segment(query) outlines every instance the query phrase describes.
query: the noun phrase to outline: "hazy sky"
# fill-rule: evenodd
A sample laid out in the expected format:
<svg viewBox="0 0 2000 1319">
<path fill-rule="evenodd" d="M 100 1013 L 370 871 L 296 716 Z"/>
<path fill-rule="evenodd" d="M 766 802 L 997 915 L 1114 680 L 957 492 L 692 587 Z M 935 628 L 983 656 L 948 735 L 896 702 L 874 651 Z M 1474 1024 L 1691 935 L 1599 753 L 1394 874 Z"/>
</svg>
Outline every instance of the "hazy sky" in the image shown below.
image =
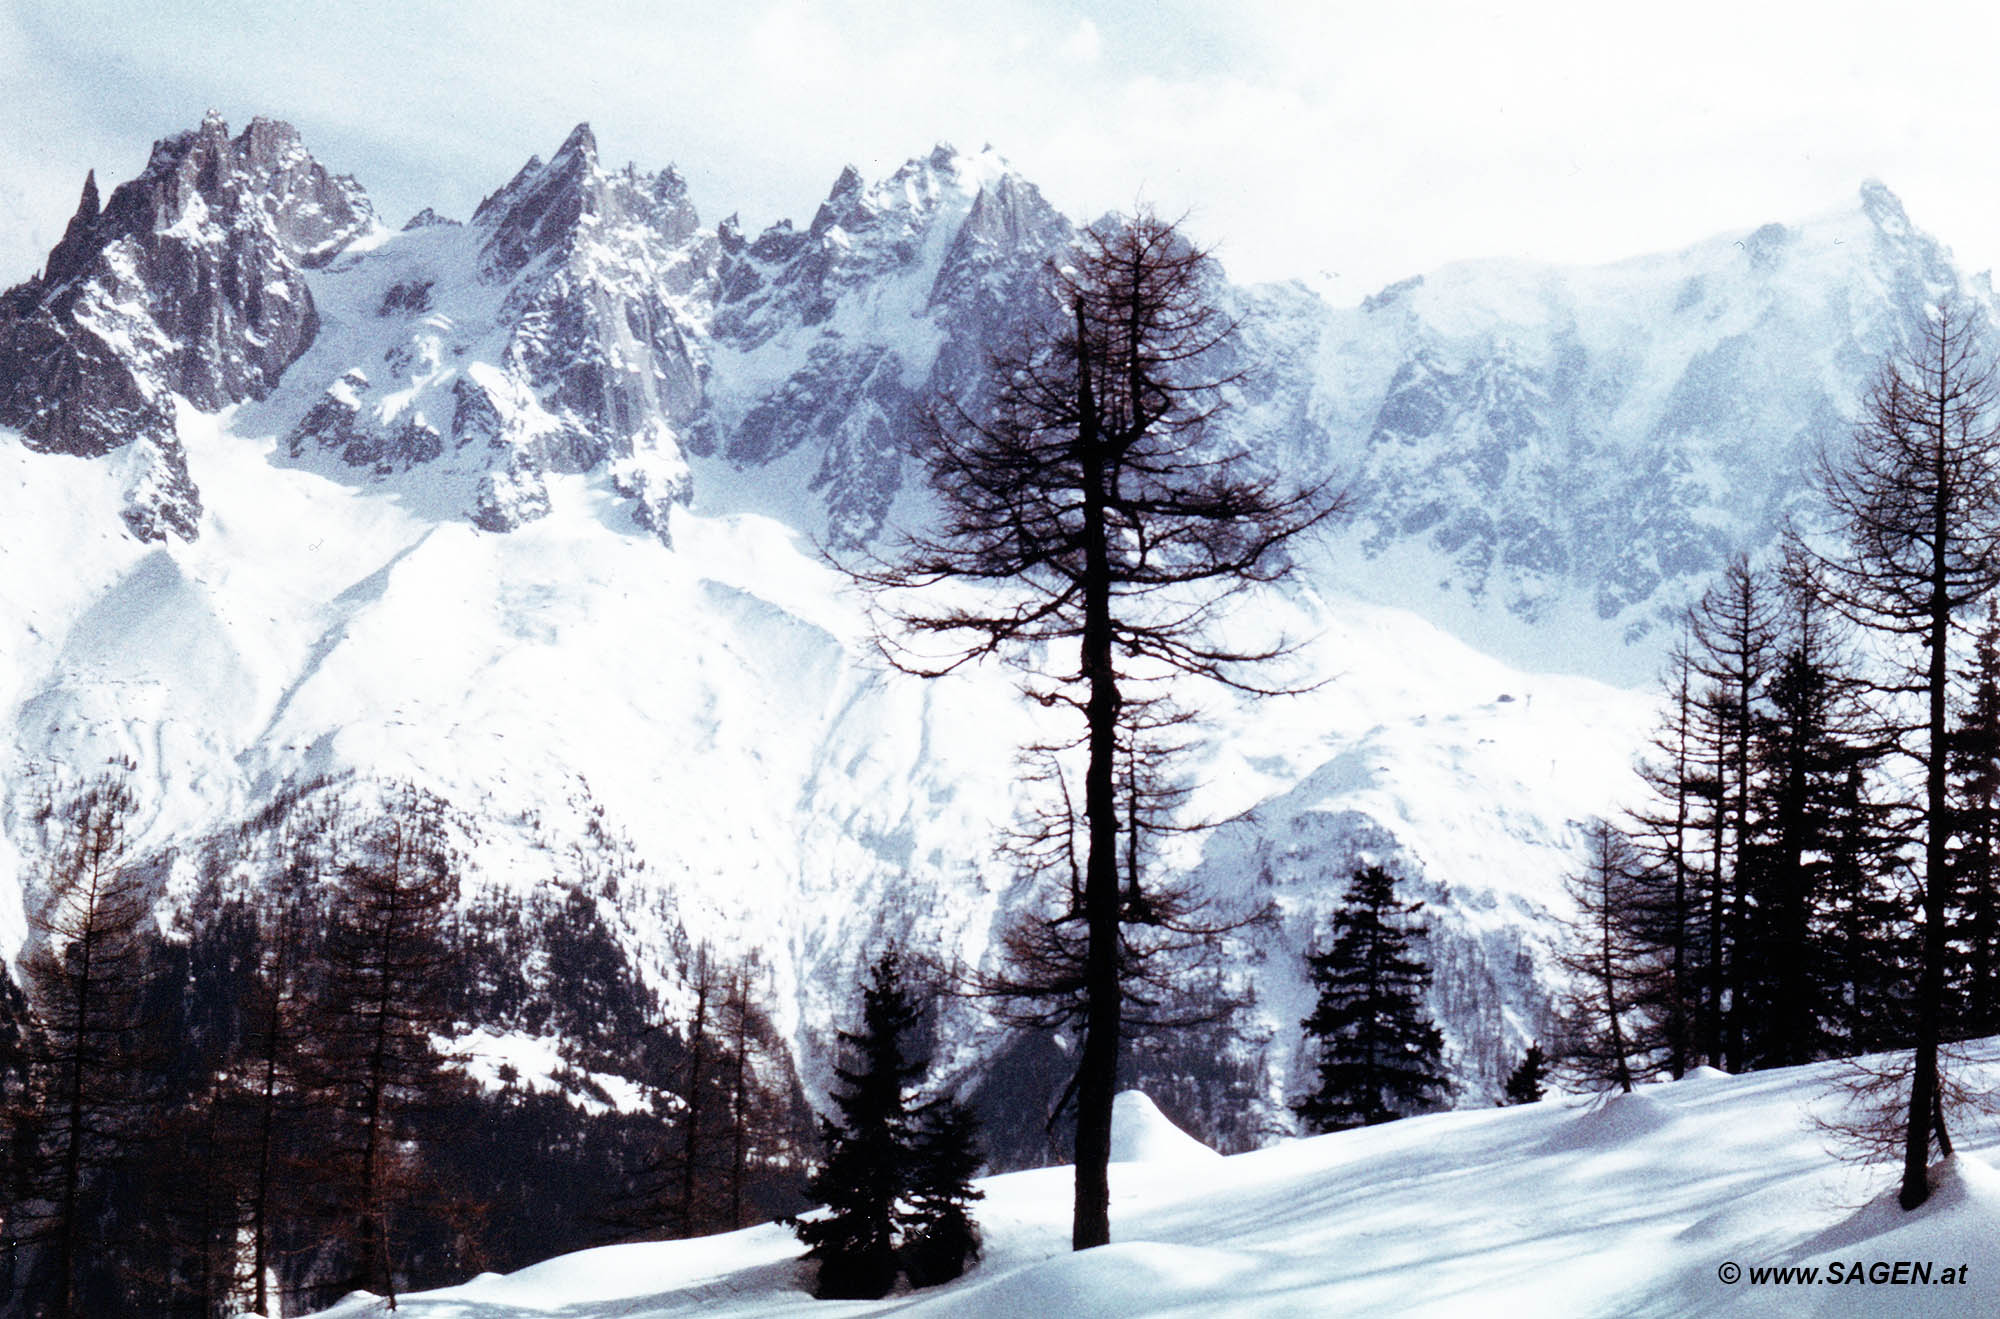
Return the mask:
<svg viewBox="0 0 2000 1319">
<path fill-rule="evenodd" d="M 140 169 L 153 139 L 192 126 L 213 106 L 236 127 L 258 113 L 292 120 L 329 167 L 358 176 L 392 225 L 425 204 L 462 217 L 532 154 L 548 155 L 577 121 L 591 121 L 607 161 L 682 168 L 707 224 L 736 209 L 753 228 L 786 215 L 804 221 L 846 162 L 875 177 L 942 139 L 970 149 L 990 141 L 1062 209 L 1080 218 L 1143 201 L 1180 213 L 1240 278 L 1308 277 L 1344 301 L 1454 258 L 1506 255 L 1589 262 L 1681 245 L 1722 230 L 1806 217 L 1849 203 L 1863 178 L 1879 177 L 1973 269 L 2000 264 L 2000 18 L 1976 3 L 1681 3 L 1632 9 L 1602 3 L 1387 0 L 1364 4 L 1269 0 L 950 0 L 701 0 L 0 0 L 0 286 L 28 275 L 61 232 L 88 166 L 108 189 Z"/>
</svg>

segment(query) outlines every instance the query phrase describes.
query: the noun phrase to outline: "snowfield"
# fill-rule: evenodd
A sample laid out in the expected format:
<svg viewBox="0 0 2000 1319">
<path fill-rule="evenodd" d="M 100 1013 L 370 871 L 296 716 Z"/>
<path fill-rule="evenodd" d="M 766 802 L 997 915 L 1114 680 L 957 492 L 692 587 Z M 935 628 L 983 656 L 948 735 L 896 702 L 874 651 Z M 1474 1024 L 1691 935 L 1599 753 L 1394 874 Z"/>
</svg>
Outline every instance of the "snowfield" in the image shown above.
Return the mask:
<svg viewBox="0 0 2000 1319">
<path fill-rule="evenodd" d="M 1068 1250 L 1071 1170 L 1057 1167 L 987 1178 L 978 1211 L 987 1242 L 984 1262 L 955 1284 L 873 1302 L 816 1302 L 793 1235 L 772 1225 L 706 1238 L 592 1250 L 400 1300 L 410 1319 L 658 1319 L 677 1315 L 1012 1316 L 1413 1315 L 1661 1316 L 1702 1315 L 1974 1315 L 2000 1313 L 2000 1118 L 1958 1119 L 1959 1154 L 1933 1168 L 1933 1198 L 1910 1215 L 1894 1205 L 1895 1168 L 1844 1163 L 1822 1126 L 1845 1102 L 1835 1084 L 1847 1063 L 1833 1062 L 1733 1077 L 1706 1070 L 1622 1096 L 1555 1097 L 1533 1105 L 1446 1113 L 1292 1142 L 1227 1158 L 1200 1149 L 1136 1092 L 1118 1101 L 1112 1246 L 1076 1255 Z M 1969 1047 L 1965 1074 L 1981 1090 L 2000 1082 L 2000 1038 Z M 356 1294 L 324 1315 L 344 1319 L 380 1311 L 379 1299 Z M 1764 1269 L 1794 1270 L 1783 1282 Z"/>
</svg>

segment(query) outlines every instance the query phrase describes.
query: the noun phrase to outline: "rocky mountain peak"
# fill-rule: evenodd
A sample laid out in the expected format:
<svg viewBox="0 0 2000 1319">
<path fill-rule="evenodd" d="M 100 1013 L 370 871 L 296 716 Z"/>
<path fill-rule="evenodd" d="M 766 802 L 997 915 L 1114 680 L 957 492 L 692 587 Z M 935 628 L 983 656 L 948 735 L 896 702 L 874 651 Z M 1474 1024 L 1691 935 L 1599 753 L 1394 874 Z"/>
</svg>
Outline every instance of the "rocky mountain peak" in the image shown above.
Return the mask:
<svg viewBox="0 0 2000 1319">
<path fill-rule="evenodd" d="M 378 223 L 366 196 L 352 179 L 331 174 L 311 156 L 290 124 L 259 118 L 233 139 L 220 115 L 211 111 L 198 129 L 157 141 L 144 172 L 116 189 L 100 209 L 94 173 L 87 178 L 81 203 L 41 276 L 0 299 L 0 423 L 17 426 L 34 448 L 90 456 L 144 441 L 147 460 L 140 465 L 124 515 L 128 526 L 144 539 L 195 535 L 200 506 L 175 434 L 174 397 L 210 410 L 265 395 L 312 342 L 320 322 L 303 269 L 323 265 Z"/>
<path fill-rule="evenodd" d="M 1899 198 L 1881 180 L 1870 178 L 1863 182 L 1859 190 L 1859 198 L 1864 212 L 1873 224 L 1887 236 L 1908 237 L 1914 230 Z"/>
<path fill-rule="evenodd" d="M 829 203 L 840 201 L 859 194 L 865 184 L 862 177 L 855 165 L 847 164 L 843 169 L 830 190 L 827 199 Z"/>
<path fill-rule="evenodd" d="M 45 267 L 43 282 L 50 285 L 59 283 L 74 274 L 86 260 L 91 249 L 89 235 L 101 212 L 101 202 L 93 169 L 87 173 L 78 207 L 67 226 L 63 238 L 51 252 Z"/>
<path fill-rule="evenodd" d="M 573 157 L 594 169 L 598 160 L 597 143 L 592 129 L 588 122 L 580 122 L 571 131 L 559 148 L 551 163 L 559 168 L 566 159 Z"/>
<path fill-rule="evenodd" d="M 544 255 L 572 250 L 585 223 L 615 226 L 636 223 L 649 227 L 670 245 L 684 243 L 700 224 L 681 175 L 671 168 L 649 176 L 630 166 L 613 174 L 601 169 L 595 136 L 587 122 L 576 127 L 546 164 L 534 156 L 505 187 L 485 199 L 474 213 L 473 223 L 488 225 L 491 234 L 485 248 L 488 274 L 507 279 Z"/>
</svg>

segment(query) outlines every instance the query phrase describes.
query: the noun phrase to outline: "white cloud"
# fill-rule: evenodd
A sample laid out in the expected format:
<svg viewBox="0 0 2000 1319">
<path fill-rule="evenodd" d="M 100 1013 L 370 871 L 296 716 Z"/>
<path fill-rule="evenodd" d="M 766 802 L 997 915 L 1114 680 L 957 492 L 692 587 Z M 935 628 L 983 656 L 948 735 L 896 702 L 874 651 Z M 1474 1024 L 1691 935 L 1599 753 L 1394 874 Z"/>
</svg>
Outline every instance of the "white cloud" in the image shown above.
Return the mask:
<svg viewBox="0 0 2000 1319">
<path fill-rule="evenodd" d="M 1082 18 L 1056 48 L 1059 57 L 1072 62 L 1088 64 L 1097 61 L 1101 48 L 1101 40 L 1098 28 L 1089 18 Z"/>
</svg>

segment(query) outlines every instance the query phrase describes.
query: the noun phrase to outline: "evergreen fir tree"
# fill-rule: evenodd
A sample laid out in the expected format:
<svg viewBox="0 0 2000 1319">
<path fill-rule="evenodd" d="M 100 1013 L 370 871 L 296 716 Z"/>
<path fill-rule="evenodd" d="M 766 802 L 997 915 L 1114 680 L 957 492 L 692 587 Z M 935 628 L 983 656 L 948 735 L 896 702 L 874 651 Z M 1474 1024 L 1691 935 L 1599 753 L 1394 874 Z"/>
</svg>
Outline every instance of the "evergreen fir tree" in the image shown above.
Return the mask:
<svg viewBox="0 0 2000 1319">
<path fill-rule="evenodd" d="M 1787 625 L 1759 715 L 1750 778 L 1751 814 L 1762 826 L 1744 855 L 1740 888 L 1749 901 L 1745 938 L 1759 953 L 1737 978 L 1744 1064 L 1751 1067 L 1793 1065 L 1827 1055 L 1829 1048 L 1831 990 L 1819 977 L 1827 962 L 1817 947 L 1819 913 L 1834 888 L 1838 853 L 1830 844 L 1855 805 L 1848 797 L 1876 758 L 1855 730 L 1856 683 L 1844 671 L 1833 626 L 1805 563 L 1795 554 L 1787 564 Z"/>
<path fill-rule="evenodd" d="M 1507 1078 L 1503 1092 L 1505 1105 L 1519 1105 L 1538 1102 L 1544 1095 L 1547 1070 L 1546 1055 L 1538 1043 L 1530 1043 L 1520 1062 Z"/>
<path fill-rule="evenodd" d="M 915 997 L 904 982 L 900 956 L 892 949 L 877 959 L 864 992 L 860 1030 L 839 1033 L 850 1058 L 835 1069 L 840 1085 L 833 1096 L 840 1120 L 821 1118 L 827 1161 L 809 1182 L 809 1194 L 829 1210 L 822 1217 L 794 1223 L 796 1232 L 820 1267 L 814 1294 L 822 1298 L 865 1299 L 886 1295 L 902 1268 L 919 1287 L 957 1276 L 978 1251 L 978 1234 L 965 1206 L 979 1194 L 968 1184 L 980 1161 L 969 1112 L 950 1100 L 921 1105 L 913 1101 L 929 1060 L 914 1044 L 922 1015 Z"/>
<path fill-rule="evenodd" d="M 1318 1085 L 1293 1107 L 1310 1130 L 1325 1131 L 1392 1120 L 1430 1105 L 1447 1089 L 1441 1061 L 1442 1040 L 1423 1003 L 1431 973 L 1409 950 L 1410 940 L 1422 937 L 1423 929 L 1402 920 L 1423 904 L 1398 902 L 1392 878 L 1377 865 L 1357 871 L 1345 895 L 1329 949 L 1307 956 L 1310 977 L 1318 993 L 1317 1005 L 1301 1025 L 1318 1047 Z"/>
<path fill-rule="evenodd" d="M 1814 916 L 1815 982 L 1827 1018 L 1831 1052 L 1849 1055 L 1896 1047 L 1909 1039 L 1913 1029 L 1911 991 L 1916 982 L 1919 950 L 1913 901 L 1891 879 L 1899 870 L 1900 841 L 1888 822 L 1895 808 L 1872 799 L 1864 773 L 1858 765 L 1850 768 L 1829 824 L 1826 881 Z"/>
<path fill-rule="evenodd" d="M 809 1182 L 808 1194 L 828 1207 L 824 1217 L 800 1222 L 795 1230 L 820 1268 L 814 1294 L 822 1298 L 876 1298 L 888 1293 L 898 1272 L 894 1238 L 896 1206 L 908 1189 L 907 1151 L 911 1140 L 910 1094 L 924 1067 L 906 1052 L 906 1038 L 918 1023 L 918 1008 L 904 986 L 898 957 L 891 951 L 877 960 L 864 995 L 860 1030 L 839 1032 L 851 1058 L 834 1069 L 840 1084 L 833 1096 L 839 1119 L 821 1118 L 827 1161 Z"/>
<path fill-rule="evenodd" d="M 940 1098 L 918 1112 L 910 1165 L 910 1180 L 899 1255 L 905 1275 L 913 1287 L 933 1286 L 959 1277 L 980 1253 L 980 1235 L 968 1205 L 984 1195 L 971 1184 L 983 1161 L 975 1117 L 969 1109 L 953 1100 Z"/>
<path fill-rule="evenodd" d="M 1957 1038 L 1981 1037 L 2000 1031 L 2000 604 L 1990 604 L 1987 621 L 1976 641 L 1973 665 L 1962 675 L 1969 688 L 1951 737 L 1953 851 L 1951 857 L 1955 903 L 1953 940 L 1947 965 L 1949 1034 Z"/>
</svg>

